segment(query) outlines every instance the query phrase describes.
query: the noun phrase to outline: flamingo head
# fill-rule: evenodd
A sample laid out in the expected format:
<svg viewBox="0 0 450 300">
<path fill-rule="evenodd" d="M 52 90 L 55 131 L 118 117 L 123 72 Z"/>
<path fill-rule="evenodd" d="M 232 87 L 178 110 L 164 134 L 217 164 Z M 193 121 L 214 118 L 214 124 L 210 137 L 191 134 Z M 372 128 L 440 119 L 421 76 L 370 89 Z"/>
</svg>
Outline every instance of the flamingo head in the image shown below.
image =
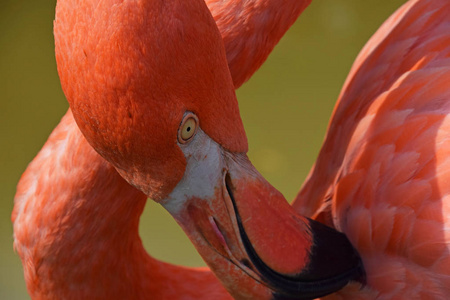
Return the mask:
<svg viewBox="0 0 450 300">
<path fill-rule="evenodd" d="M 247 157 L 247 142 L 227 64 L 222 40 L 214 21 L 203 1 L 111 0 L 60 0 L 57 5 L 55 23 L 56 58 L 62 86 L 79 127 L 93 148 L 113 165 L 127 181 L 164 206 L 184 229 L 204 259 L 235 298 L 282 299 L 309 299 L 335 291 L 363 274 L 361 260 L 345 236 L 316 222 L 296 214 L 280 193 L 269 184 L 254 168 Z"/>
</svg>

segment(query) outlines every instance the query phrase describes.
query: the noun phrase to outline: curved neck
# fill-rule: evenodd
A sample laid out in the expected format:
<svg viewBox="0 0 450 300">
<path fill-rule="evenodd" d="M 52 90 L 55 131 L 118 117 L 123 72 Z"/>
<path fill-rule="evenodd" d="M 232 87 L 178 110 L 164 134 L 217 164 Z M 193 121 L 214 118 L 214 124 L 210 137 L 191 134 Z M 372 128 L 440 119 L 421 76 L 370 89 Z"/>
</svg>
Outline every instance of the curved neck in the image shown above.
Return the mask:
<svg viewBox="0 0 450 300">
<path fill-rule="evenodd" d="M 188 269 L 164 263 L 151 258 L 144 249 L 138 234 L 139 219 L 146 202 L 146 196 L 126 183 L 111 166 L 94 151 L 82 136 L 69 111 L 52 134 L 42 150 L 29 166 L 19 182 L 13 215 L 15 242 L 15 247 L 22 259 L 28 288 L 33 299 L 47 298 L 68 299 L 126 299 L 168 298 L 175 299 L 181 295 L 191 295 L 196 298 L 210 297 L 212 293 L 225 299 L 229 297 L 213 275 L 206 269 Z M 191 288 L 202 284 L 202 288 Z M 72 148 L 77 151 L 65 151 Z"/>
<path fill-rule="evenodd" d="M 265 61 L 275 46 L 312 0 L 231 0 L 227 1 L 217 0 L 204 0 L 212 14 L 221 33 L 226 51 L 228 64 L 233 80 L 235 88 L 239 87 L 253 75 Z"/>
</svg>

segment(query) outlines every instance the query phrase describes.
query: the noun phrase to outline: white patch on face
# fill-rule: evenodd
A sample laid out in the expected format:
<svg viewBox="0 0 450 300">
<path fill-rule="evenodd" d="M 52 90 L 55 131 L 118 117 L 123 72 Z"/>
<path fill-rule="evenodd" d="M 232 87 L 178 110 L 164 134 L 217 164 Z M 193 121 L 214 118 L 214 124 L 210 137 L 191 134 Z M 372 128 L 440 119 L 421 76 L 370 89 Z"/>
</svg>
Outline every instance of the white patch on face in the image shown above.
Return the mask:
<svg viewBox="0 0 450 300">
<path fill-rule="evenodd" d="M 186 144 L 179 144 L 180 149 L 182 150 L 186 158 L 187 164 L 185 172 L 183 177 L 167 198 L 161 201 L 162 206 L 174 216 L 180 212 L 184 207 L 186 200 L 194 197 L 204 199 L 211 199 L 215 194 L 215 188 L 219 186 L 222 182 L 222 170 L 224 165 L 222 151 L 221 147 L 199 128 L 198 129 L 195 136 Z"/>
</svg>

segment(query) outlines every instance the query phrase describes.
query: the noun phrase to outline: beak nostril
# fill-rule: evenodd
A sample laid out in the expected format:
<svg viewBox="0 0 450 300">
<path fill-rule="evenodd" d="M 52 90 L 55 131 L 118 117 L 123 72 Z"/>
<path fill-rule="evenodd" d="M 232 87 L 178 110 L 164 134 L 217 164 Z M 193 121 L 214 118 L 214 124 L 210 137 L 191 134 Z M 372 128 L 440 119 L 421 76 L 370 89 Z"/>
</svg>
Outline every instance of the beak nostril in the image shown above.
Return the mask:
<svg viewBox="0 0 450 300">
<path fill-rule="evenodd" d="M 248 268 L 250 269 L 254 269 L 253 268 L 249 260 L 247 259 L 242 259 L 240 262 Z"/>
</svg>

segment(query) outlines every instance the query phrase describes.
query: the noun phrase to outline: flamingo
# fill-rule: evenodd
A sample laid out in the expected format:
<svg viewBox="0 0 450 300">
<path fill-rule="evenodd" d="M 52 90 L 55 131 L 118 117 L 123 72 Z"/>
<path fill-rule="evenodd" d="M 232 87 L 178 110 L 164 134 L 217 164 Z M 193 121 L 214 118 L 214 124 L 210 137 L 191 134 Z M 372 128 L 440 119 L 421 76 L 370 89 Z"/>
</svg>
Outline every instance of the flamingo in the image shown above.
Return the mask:
<svg viewBox="0 0 450 300">
<path fill-rule="evenodd" d="M 200 199 L 194 198 L 188 209 L 180 208 L 176 201 L 187 200 L 177 195 L 179 189 L 167 194 L 174 186 L 164 187 L 178 175 L 167 176 L 160 182 L 155 174 L 150 175 L 145 194 L 133 188 L 122 179 L 111 165 L 104 160 L 88 145 L 75 125 L 71 111 L 67 113 L 38 156 L 29 167 L 19 183 L 13 218 L 15 229 L 15 246 L 23 261 L 28 289 L 33 298 L 118 298 L 202 298 L 229 298 L 228 294 L 207 270 L 184 269 L 154 260 L 145 253 L 137 233 L 137 225 L 147 195 L 158 200 L 177 217 L 213 269 L 233 296 L 237 298 L 284 296 L 303 288 L 307 288 L 302 297 L 318 296 L 339 288 L 354 277 L 361 276 L 361 265 L 358 257 L 343 235 L 333 232 L 317 223 L 297 216 L 278 193 L 261 178 L 245 157 L 246 143 L 237 109 L 228 68 L 223 67 L 224 55 L 221 43 L 217 42 L 217 27 L 211 25 L 211 18 L 201 1 L 187 5 L 173 1 L 174 11 L 167 12 L 176 16 L 182 11 L 186 16 L 203 22 L 208 30 L 203 33 L 217 52 L 210 54 L 216 61 L 218 76 L 225 83 L 223 88 L 217 79 L 208 90 L 213 95 L 219 91 L 224 93 L 227 106 L 208 109 L 209 114 L 225 109 L 233 117 L 227 124 L 228 135 L 219 134 L 217 138 L 222 146 L 236 150 L 223 153 L 228 170 L 224 183 L 222 169 L 210 175 L 228 188 L 221 191 L 239 200 L 241 192 L 249 199 L 255 196 L 260 198 L 241 206 L 239 215 L 226 215 L 222 203 L 214 204 L 202 211 Z M 276 30 L 270 39 L 262 38 L 265 26 L 239 41 L 234 38 L 227 42 L 230 66 L 252 59 L 252 63 L 234 70 L 234 85 L 239 86 L 256 70 L 279 39 L 309 2 L 286 1 L 284 8 L 290 15 L 289 19 L 274 13 L 273 20 Z M 336 253 L 342 252 L 348 261 L 325 273 L 315 274 L 311 268 L 298 276 L 288 277 L 280 274 L 299 273 L 305 262 L 305 257 L 285 254 L 311 244 L 310 231 L 326 240 L 333 240 Z M 273 205 L 280 217 L 264 221 L 275 229 L 286 227 L 278 237 L 270 231 L 258 235 L 260 247 L 257 253 L 247 240 L 252 239 L 246 223 L 245 228 L 235 220 L 247 214 L 249 222 L 254 212 L 271 213 L 266 205 Z M 58 32 L 76 24 L 66 20 L 68 11 L 72 12 L 71 1 L 59 1 L 57 9 L 55 32 L 59 65 L 73 55 L 72 49 L 59 50 L 58 38 L 71 35 Z M 199 127 L 191 144 L 208 142 L 214 150 L 210 155 L 215 160 L 220 149 Z M 242 25 L 238 21 L 230 24 L 222 14 L 215 18 L 227 30 L 223 33 L 224 41 Z M 279 238 L 293 240 L 292 248 L 278 247 L 280 253 L 272 259 L 272 249 L 260 248 L 266 244 L 275 244 Z M 185 112 L 186 123 L 190 129 L 206 122 L 194 106 L 193 112 Z M 142 17 L 162 7 L 150 1 L 145 9 L 131 5 L 118 15 L 127 13 L 126 9 L 141 10 Z M 76 49 L 82 51 L 83 60 L 89 61 L 95 50 L 77 44 Z M 271 5 L 260 5 L 251 13 L 257 18 L 259 8 L 265 16 L 275 7 Z M 232 177 L 231 172 L 239 173 L 236 161 L 249 170 L 249 175 L 242 174 L 242 179 Z M 195 197 L 203 196 L 205 187 L 194 176 L 194 182 L 187 182 L 190 187 L 201 184 Z M 249 55 L 248 43 L 253 44 L 262 45 L 257 55 Z M 184 161 L 179 156 L 165 161 L 174 163 L 172 170 L 180 170 L 179 164 Z M 320 258 L 305 252 L 310 262 L 322 268 Z M 111 9 L 110 3 L 103 3 L 96 8 L 103 15 Z M 196 175 L 195 167 L 205 171 L 205 167 L 188 164 L 187 175 Z M 184 64 L 188 67 L 205 68 L 205 62 L 194 61 Z M 267 192 L 270 202 L 258 209 L 258 202 L 265 198 L 262 192 Z M 191 34 L 194 29 L 181 22 L 180 30 Z M 197 46 L 187 52 L 189 56 L 203 54 Z M 144 33 L 149 36 L 167 32 L 161 28 Z M 230 201 L 227 211 L 237 210 L 238 201 Z M 77 9 L 88 20 L 98 21 L 102 18 L 89 18 L 89 12 Z M 182 129 L 177 139 L 180 144 L 189 143 L 184 140 Z M 167 116 L 162 109 L 156 117 L 163 121 Z M 185 193 L 184 181 L 191 179 L 185 175 L 179 184 Z M 173 40 L 171 31 L 169 36 L 158 37 L 161 41 Z M 81 23 L 82 27 L 89 29 L 86 36 L 92 33 L 92 26 Z M 326 255 L 330 248 L 324 243 L 321 255 Z M 220 3 L 210 3 L 212 10 L 221 8 Z M 104 34 L 105 26 L 96 24 L 99 33 Z M 110 207 L 107 217 L 99 207 Z M 144 28 L 153 28 L 165 23 L 158 22 Z M 161 169 L 154 160 L 152 170 Z M 178 100 L 171 105 L 187 105 Z M 193 153 L 186 156 L 194 155 L 196 160 L 203 155 Z M 136 179 L 126 178 L 137 187 Z M 244 178 L 250 175 L 248 189 Z M 227 218 L 232 218 L 233 225 L 227 225 Z M 207 107 L 212 101 L 199 103 Z M 59 69 L 62 73 L 67 68 L 60 65 Z M 295 223 L 284 222 L 284 216 Z M 57 178 L 56 188 L 50 183 Z M 311 284 L 311 279 L 323 281 Z M 243 14 L 246 24 L 250 18 Z M 172 151 L 158 152 L 160 156 Z M 241 179 L 245 183 L 241 186 L 237 185 Z M 254 231 L 261 223 L 255 222 Z M 310 281 L 302 284 L 303 277 Z M 236 1 L 231 6 L 240 7 Z M 203 177 L 201 181 L 212 181 Z M 115 166 L 121 174 L 121 167 Z M 143 24 L 136 24 L 142 29 Z"/>
<path fill-rule="evenodd" d="M 410 1 L 392 16 L 374 36 L 360 54 L 351 71 L 336 106 L 325 142 L 318 159 L 294 204 L 296 209 L 346 233 L 361 254 L 368 271 L 368 287 L 363 290 L 347 289 L 333 296 L 347 299 L 362 298 L 411 299 L 417 296 L 423 298 L 444 299 L 448 292 L 448 244 L 444 225 L 448 223 L 448 205 L 445 200 L 445 121 L 446 109 L 444 99 L 448 99 L 448 89 L 445 84 L 448 80 L 448 39 L 445 34 L 448 30 L 449 5 L 444 1 Z M 385 71 L 390 76 L 386 81 L 376 81 Z M 397 152 L 392 149 L 392 145 L 401 147 Z M 437 147 L 430 150 L 430 144 Z M 413 162 L 405 167 L 405 163 Z"/>
</svg>

